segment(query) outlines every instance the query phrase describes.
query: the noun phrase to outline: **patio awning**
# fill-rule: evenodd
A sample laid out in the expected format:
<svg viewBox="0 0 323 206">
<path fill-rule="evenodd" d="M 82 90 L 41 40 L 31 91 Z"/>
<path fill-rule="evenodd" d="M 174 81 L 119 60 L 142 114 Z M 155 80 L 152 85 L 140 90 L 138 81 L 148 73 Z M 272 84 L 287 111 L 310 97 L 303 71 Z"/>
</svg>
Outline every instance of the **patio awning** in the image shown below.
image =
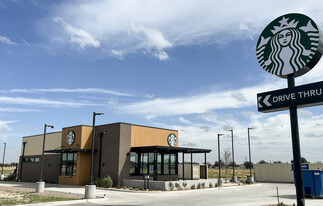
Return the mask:
<svg viewBox="0 0 323 206">
<path fill-rule="evenodd" d="M 180 147 L 176 147 L 158 146 L 144 146 L 142 147 L 131 147 L 131 152 L 147 152 L 145 153 L 151 152 L 170 153 L 205 153 L 209 153 L 213 150 L 208 149 L 194 148 Z"/>
<path fill-rule="evenodd" d="M 74 149 L 70 148 L 68 149 L 59 149 L 51 150 L 47 150 L 43 151 L 46 153 L 61 153 L 76 152 L 91 152 L 91 149 Z"/>
</svg>

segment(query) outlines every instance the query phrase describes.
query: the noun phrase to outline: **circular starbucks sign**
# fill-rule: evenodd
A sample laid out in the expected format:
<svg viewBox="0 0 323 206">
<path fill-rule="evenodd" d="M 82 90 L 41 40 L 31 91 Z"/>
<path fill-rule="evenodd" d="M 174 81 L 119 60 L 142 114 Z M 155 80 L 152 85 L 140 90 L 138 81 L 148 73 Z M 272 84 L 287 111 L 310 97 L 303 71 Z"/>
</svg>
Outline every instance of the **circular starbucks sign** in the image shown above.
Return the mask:
<svg viewBox="0 0 323 206">
<path fill-rule="evenodd" d="M 320 31 L 318 27 L 312 19 L 304 15 L 295 13 L 291 13 L 278 17 L 265 28 L 261 34 L 257 42 L 256 53 L 258 61 L 264 70 L 268 72 L 283 78 L 287 78 L 287 75 L 294 74 L 295 77 L 301 76 L 314 67 L 319 60 L 322 54 L 322 39 L 320 39 Z"/>
<path fill-rule="evenodd" d="M 72 145 L 74 143 L 75 139 L 75 132 L 72 130 L 70 130 L 67 135 L 67 143 L 68 145 Z"/>
<path fill-rule="evenodd" d="M 177 142 L 177 138 L 175 134 L 174 133 L 170 133 L 172 134 L 169 134 L 168 138 L 167 141 L 168 139 L 168 144 L 172 147 L 174 147 L 175 146 Z"/>
</svg>

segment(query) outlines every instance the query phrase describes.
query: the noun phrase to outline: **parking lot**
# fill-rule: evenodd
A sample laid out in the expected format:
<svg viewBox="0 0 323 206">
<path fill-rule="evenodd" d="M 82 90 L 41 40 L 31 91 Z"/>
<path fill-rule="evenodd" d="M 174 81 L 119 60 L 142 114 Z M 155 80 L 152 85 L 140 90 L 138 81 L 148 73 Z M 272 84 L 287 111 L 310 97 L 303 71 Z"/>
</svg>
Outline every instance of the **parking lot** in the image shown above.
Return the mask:
<svg viewBox="0 0 323 206">
<path fill-rule="evenodd" d="M 177 191 L 134 191 L 124 190 L 102 189 L 98 188 L 97 191 L 98 196 L 104 196 L 109 197 L 104 199 L 102 198 L 89 202 L 69 202 L 68 205 L 98 205 L 131 206 L 135 205 L 139 206 L 162 206 L 166 205 L 179 206 L 195 206 L 208 205 L 231 206 L 255 206 L 275 204 L 278 203 L 277 199 L 276 186 L 279 189 L 280 201 L 286 204 L 291 205 L 296 202 L 295 187 L 293 184 L 270 183 L 258 183 L 251 185 L 246 185 L 242 186 L 230 185 L 220 188 Z M 46 184 L 46 190 L 66 192 L 71 193 L 84 194 L 84 187 L 76 186 L 54 185 Z M 19 187 L 33 187 L 33 183 L 15 183 L 1 182 L 0 186 Z M 306 205 L 313 206 L 323 205 L 323 199 L 306 199 Z M 57 203 L 54 205 L 63 205 L 66 203 Z M 44 205 L 50 205 L 48 202 Z"/>
</svg>

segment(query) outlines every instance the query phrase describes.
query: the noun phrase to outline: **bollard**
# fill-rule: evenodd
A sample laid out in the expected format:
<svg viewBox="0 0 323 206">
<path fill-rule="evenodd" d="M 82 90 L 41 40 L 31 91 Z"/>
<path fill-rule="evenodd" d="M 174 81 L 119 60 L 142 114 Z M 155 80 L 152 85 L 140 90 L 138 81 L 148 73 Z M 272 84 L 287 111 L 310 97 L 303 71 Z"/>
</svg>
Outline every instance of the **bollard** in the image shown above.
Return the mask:
<svg viewBox="0 0 323 206">
<path fill-rule="evenodd" d="M 95 195 L 96 185 L 85 185 L 85 197 L 83 198 L 88 199 L 95 199 Z"/>
<path fill-rule="evenodd" d="M 40 182 L 36 182 L 36 193 L 43 193 L 44 191 L 45 186 L 45 182 L 43 181 L 38 181 Z"/>
</svg>

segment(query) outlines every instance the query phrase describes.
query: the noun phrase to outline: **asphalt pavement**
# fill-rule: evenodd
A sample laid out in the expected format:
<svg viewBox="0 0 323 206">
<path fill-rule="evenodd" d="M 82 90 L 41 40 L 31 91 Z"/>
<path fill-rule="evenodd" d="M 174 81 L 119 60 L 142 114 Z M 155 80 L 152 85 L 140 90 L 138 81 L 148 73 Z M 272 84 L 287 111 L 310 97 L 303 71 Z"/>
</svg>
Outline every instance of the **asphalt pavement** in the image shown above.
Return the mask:
<svg viewBox="0 0 323 206">
<path fill-rule="evenodd" d="M 103 205 L 126 206 L 163 206 L 167 205 L 174 206 L 201 206 L 205 205 L 210 206 L 261 206 L 278 203 L 276 187 L 278 187 L 280 202 L 291 205 L 296 202 L 295 187 L 293 184 L 270 183 L 255 183 L 257 184 L 240 186 L 234 185 L 228 185 L 220 188 L 202 189 L 179 191 L 132 191 L 97 188 L 96 193 L 99 198 L 88 201 L 84 200 L 37 204 L 40 205 L 85 205 L 99 206 Z M 46 184 L 45 190 L 76 193 L 79 194 L 84 194 L 84 187 L 79 186 L 61 185 Z M 34 188 L 36 183 L 26 183 L 0 182 L 0 186 L 21 187 Z M 323 206 L 323 199 L 305 199 L 306 206 Z"/>
</svg>

